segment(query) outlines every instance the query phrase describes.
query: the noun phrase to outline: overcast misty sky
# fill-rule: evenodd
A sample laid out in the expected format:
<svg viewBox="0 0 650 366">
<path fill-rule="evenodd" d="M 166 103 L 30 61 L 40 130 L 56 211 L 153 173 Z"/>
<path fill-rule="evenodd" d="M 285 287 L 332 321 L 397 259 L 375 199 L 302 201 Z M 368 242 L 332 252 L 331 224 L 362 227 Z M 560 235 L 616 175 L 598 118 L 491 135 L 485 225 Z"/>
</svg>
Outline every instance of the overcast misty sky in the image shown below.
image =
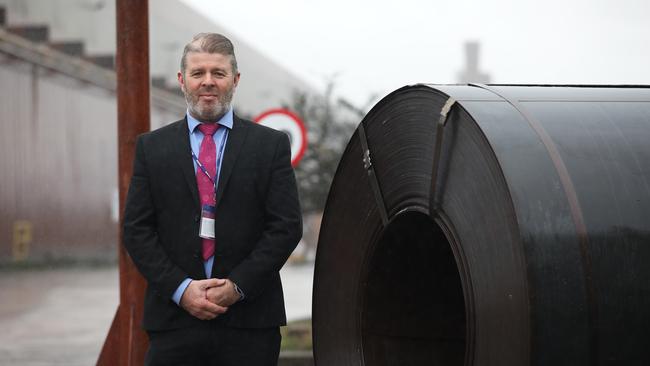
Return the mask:
<svg viewBox="0 0 650 366">
<path fill-rule="evenodd" d="M 335 76 L 339 93 L 362 107 L 374 93 L 380 97 L 401 86 L 418 82 L 457 83 L 457 74 L 465 65 L 464 42 L 477 40 L 481 45 L 479 69 L 490 74 L 493 83 L 511 83 L 650 84 L 650 0 L 552 0 L 538 1 L 516 0 L 464 0 L 442 1 L 406 0 L 391 1 L 349 0 L 238 0 L 234 1 L 182 0 L 189 5 L 315 86 L 322 87 L 327 78 Z"/>
</svg>

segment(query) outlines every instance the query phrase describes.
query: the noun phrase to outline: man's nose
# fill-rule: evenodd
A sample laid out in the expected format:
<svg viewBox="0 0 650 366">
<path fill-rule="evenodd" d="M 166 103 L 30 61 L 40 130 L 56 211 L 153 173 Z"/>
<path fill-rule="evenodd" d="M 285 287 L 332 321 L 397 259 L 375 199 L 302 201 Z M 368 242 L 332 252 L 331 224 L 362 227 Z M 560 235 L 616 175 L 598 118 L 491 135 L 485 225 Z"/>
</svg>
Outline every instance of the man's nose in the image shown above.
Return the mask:
<svg viewBox="0 0 650 366">
<path fill-rule="evenodd" d="M 215 79 L 211 74 L 207 73 L 206 74 L 202 80 L 202 85 L 205 86 L 211 86 L 215 85 Z"/>
</svg>

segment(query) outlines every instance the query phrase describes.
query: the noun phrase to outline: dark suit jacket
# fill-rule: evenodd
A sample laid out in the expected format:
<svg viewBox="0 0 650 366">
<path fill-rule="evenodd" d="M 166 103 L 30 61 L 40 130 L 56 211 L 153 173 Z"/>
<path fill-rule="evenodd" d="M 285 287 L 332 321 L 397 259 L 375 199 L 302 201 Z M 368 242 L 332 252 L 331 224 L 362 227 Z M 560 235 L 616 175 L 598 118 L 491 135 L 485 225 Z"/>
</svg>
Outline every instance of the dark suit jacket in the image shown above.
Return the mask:
<svg viewBox="0 0 650 366">
<path fill-rule="evenodd" d="M 290 146 L 287 134 L 235 117 L 233 127 L 229 134 L 223 160 L 217 194 L 215 229 L 215 257 L 212 275 L 218 278 L 229 278 L 239 286 L 246 295 L 245 299 L 231 306 L 227 312 L 213 320 L 229 326 L 254 328 L 284 325 L 286 321 L 282 288 L 279 271 L 298 242 L 302 234 L 301 216 L 294 173 L 290 163 Z M 133 261 L 148 283 L 145 297 L 143 326 L 147 330 L 163 330 L 190 326 L 202 321 L 193 317 L 171 300 L 172 295 L 184 278 L 204 279 L 205 275 L 201 253 L 202 242 L 198 235 L 199 229 L 200 205 L 190 146 L 187 123 L 184 119 L 138 137 L 132 177 L 126 201 L 123 231 L 123 242 Z"/>
</svg>

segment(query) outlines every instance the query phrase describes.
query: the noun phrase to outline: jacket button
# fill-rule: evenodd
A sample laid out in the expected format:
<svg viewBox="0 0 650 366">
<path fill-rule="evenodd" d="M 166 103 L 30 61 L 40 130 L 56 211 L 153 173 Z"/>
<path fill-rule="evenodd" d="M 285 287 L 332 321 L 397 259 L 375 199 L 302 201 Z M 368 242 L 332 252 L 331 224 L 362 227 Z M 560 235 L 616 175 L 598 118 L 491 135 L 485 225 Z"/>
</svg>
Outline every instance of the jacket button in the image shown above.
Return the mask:
<svg viewBox="0 0 650 366">
<path fill-rule="evenodd" d="M 194 221 L 197 222 L 199 222 L 200 218 L 200 217 L 197 213 L 194 217 Z"/>
</svg>

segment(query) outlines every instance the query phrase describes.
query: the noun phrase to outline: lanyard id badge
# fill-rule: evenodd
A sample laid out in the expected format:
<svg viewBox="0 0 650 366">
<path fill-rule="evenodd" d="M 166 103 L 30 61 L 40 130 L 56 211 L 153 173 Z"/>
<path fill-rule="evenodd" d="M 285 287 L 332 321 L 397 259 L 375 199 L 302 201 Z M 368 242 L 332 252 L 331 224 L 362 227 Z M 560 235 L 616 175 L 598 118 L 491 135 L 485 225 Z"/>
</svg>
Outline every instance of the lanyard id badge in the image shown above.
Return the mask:
<svg viewBox="0 0 650 366">
<path fill-rule="evenodd" d="M 206 239 L 215 239 L 215 206 L 211 205 L 203 205 L 202 210 L 200 224 L 199 237 Z"/>
<path fill-rule="evenodd" d="M 199 237 L 206 239 L 215 239 L 215 217 L 216 209 L 215 205 L 204 204 L 202 207 L 199 231 Z M 214 178 L 210 176 L 207 170 L 195 155 L 194 151 L 191 151 L 191 155 L 198 167 L 210 180 L 214 185 L 214 198 L 213 202 L 216 202 L 216 193 L 219 176 L 224 149 L 228 131 L 226 130 L 222 137 L 218 153 L 216 164 L 216 168 L 217 172 Z"/>
</svg>

